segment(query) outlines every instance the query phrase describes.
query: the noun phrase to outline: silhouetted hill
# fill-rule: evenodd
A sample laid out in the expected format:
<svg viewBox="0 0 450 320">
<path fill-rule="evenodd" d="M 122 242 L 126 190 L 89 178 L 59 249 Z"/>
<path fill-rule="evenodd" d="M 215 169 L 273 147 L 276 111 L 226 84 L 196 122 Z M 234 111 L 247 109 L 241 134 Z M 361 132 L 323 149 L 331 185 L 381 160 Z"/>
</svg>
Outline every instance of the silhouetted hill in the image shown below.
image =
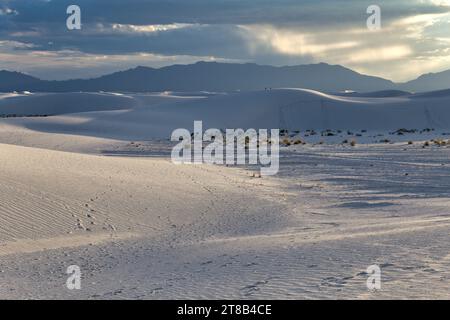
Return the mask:
<svg viewBox="0 0 450 320">
<path fill-rule="evenodd" d="M 23 91 L 28 90 L 36 85 L 39 85 L 42 81 L 37 78 L 21 73 L 2 70 L 0 73 L 0 91 L 6 91 L 4 92 L 14 91 Z"/>
<path fill-rule="evenodd" d="M 442 90 L 449 89 L 450 87 L 450 70 L 437 73 L 431 73 L 423 75 L 416 79 L 408 82 L 401 85 L 401 88 L 405 90 L 417 92 L 422 92 Z"/>
</svg>

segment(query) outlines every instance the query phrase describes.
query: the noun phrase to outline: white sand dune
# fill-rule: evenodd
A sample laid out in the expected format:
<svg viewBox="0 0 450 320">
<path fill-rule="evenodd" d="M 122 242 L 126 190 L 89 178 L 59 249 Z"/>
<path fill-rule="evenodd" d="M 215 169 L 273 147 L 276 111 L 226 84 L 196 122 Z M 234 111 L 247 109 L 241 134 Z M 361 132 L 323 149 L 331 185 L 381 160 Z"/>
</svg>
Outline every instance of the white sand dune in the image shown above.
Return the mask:
<svg viewBox="0 0 450 320">
<path fill-rule="evenodd" d="M 351 151 L 330 145 L 284 154 L 279 178 L 255 179 L 243 171 L 211 166 L 175 166 L 166 160 L 96 156 L 0 145 L 1 164 L 0 169 L 0 294 L 0 298 L 105 299 L 131 298 L 140 299 L 211 299 L 396 298 L 445 298 L 449 292 L 449 215 L 448 149 L 424 150 L 416 145 L 407 150 L 397 146 L 361 146 Z M 367 291 L 365 269 L 372 264 L 380 265 L 383 273 L 383 290 L 378 292 Z M 66 268 L 71 265 L 79 265 L 83 273 L 81 291 L 65 289 Z"/>
<path fill-rule="evenodd" d="M 446 92 L 412 95 L 385 93 L 368 96 L 330 95 L 308 90 L 282 89 L 269 91 L 215 95 L 127 94 L 13 94 L 0 96 L 0 115 L 53 115 L 48 117 L 21 117 L 0 119 L 0 298 L 62 298 L 85 299 L 135 298 L 140 299 L 195 298 L 257 299 L 262 298 L 444 298 L 448 296 L 449 262 L 449 147 L 424 149 L 417 144 L 339 146 L 335 145 L 312 145 L 283 149 L 279 177 L 258 179 L 244 169 L 210 166 L 176 166 L 167 159 L 148 158 L 134 143 L 136 157 L 109 157 L 98 154 L 106 150 L 122 150 L 124 142 L 148 140 L 144 146 L 155 148 L 157 138 L 167 141 L 172 130 L 181 127 L 191 129 L 193 120 L 204 120 L 204 127 L 230 128 L 341 129 L 393 130 L 401 128 L 450 128 L 450 95 Z M 385 281 L 381 292 L 367 292 L 365 269 L 372 264 L 381 265 Z M 66 267 L 79 264 L 83 273 L 82 291 L 70 291 L 65 288 Z"/>
<path fill-rule="evenodd" d="M 166 235 L 176 230 L 179 226 L 192 224 L 207 215 L 212 219 L 210 223 L 214 224 L 214 216 L 221 207 L 227 207 L 229 223 L 233 226 L 228 231 L 244 228 L 246 216 L 240 216 L 238 221 L 233 221 L 232 210 L 239 210 L 238 203 L 244 201 L 239 195 L 242 177 L 224 172 L 224 168 L 208 167 L 176 166 L 167 160 L 122 158 L 112 158 L 4 145 L 0 145 L 0 157 L 2 161 L 0 172 L 0 245 L 0 255 L 12 252 L 10 246 L 17 249 L 22 240 L 31 240 L 54 239 L 53 246 L 71 246 L 72 236 L 112 234 L 116 236 L 129 235 L 152 237 Z M 28 251 L 29 241 L 23 241 L 23 250 Z M 197 229 L 197 233 L 208 233 L 208 230 Z M 211 199 L 211 203 L 204 199 Z"/>
<path fill-rule="evenodd" d="M 135 102 L 133 98 L 121 95 L 121 96 L 109 94 L 85 93 L 74 93 L 56 94 L 58 93 L 46 94 L 38 93 L 30 95 L 17 95 L 2 97 L 0 100 L 0 114 L 17 115 L 21 116 L 26 115 L 53 115 L 104 110 L 114 110 L 128 108 L 133 106 Z"/>
<path fill-rule="evenodd" d="M 99 138 L 122 140 L 147 140 L 155 138 L 167 139 L 175 128 L 192 128 L 193 120 L 203 120 L 205 128 L 277 128 L 295 130 L 313 129 L 318 130 L 331 129 L 354 130 L 396 130 L 401 128 L 416 129 L 432 128 L 439 129 L 450 129 L 450 93 L 447 91 L 415 95 L 391 95 L 381 98 L 329 95 L 310 90 L 290 89 L 280 89 L 267 91 L 219 95 L 198 96 L 142 95 L 82 94 L 34 95 L 0 99 L 0 114 L 6 114 L 16 109 L 32 113 L 55 114 L 60 116 L 38 119 L 21 118 L 9 120 L 7 124 L 40 132 L 77 135 Z M 121 112 L 103 111 L 121 109 Z M 67 113 L 77 113 L 70 115 L 61 115 Z"/>
</svg>

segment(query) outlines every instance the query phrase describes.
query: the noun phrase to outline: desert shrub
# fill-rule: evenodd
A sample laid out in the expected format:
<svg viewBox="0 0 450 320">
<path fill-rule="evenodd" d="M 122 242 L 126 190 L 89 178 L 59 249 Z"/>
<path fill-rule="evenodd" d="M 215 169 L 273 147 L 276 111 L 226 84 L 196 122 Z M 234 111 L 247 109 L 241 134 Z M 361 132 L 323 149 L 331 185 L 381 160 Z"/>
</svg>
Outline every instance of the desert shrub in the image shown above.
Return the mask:
<svg viewBox="0 0 450 320">
<path fill-rule="evenodd" d="M 438 146 L 444 146 L 448 143 L 447 142 L 441 139 L 436 139 L 438 140 L 433 140 L 434 144 Z"/>
<path fill-rule="evenodd" d="M 411 129 L 401 128 L 394 132 L 392 132 L 392 134 L 403 135 L 407 134 L 408 133 L 414 133 L 418 131 L 415 129 Z"/>
</svg>

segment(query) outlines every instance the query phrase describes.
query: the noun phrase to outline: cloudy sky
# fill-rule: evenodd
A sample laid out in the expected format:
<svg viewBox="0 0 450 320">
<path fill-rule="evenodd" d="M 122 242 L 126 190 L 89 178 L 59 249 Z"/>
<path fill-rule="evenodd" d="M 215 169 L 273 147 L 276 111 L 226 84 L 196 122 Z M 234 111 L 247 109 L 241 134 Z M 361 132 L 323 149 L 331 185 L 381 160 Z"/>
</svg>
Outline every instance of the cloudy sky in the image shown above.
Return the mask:
<svg viewBox="0 0 450 320">
<path fill-rule="evenodd" d="M 276 65 L 290 65 L 323 62 L 343 65 L 363 73 L 380 76 L 397 81 L 411 80 L 424 73 L 442 71 L 450 68 L 450 0 L 201 0 L 0 0 L 0 69 L 21 71 L 46 79 L 86 78 L 141 65 L 155 67 L 180 63 L 184 64 L 199 61 L 248 62 Z M 67 6 L 77 4 L 81 8 L 82 30 L 68 30 L 66 26 Z M 367 8 L 375 3 L 382 9 L 381 30 L 375 31 L 367 29 Z"/>
</svg>

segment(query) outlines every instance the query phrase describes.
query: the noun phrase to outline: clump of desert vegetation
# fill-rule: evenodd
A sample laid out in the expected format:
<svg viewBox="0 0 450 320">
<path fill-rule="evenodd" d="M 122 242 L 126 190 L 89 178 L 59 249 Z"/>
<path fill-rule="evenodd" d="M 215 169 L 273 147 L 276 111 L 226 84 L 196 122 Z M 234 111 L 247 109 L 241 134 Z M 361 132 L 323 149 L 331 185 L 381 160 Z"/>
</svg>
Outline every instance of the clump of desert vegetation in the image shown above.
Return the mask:
<svg viewBox="0 0 450 320">
<path fill-rule="evenodd" d="M 31 118 L 48 117 L 51 115 L 43 114 L 26 114 L 22 115 L 18 114 L 0 114 L 0 118 Z"/>
<path fill-rule="evenodd" d="M 316 131 L 312 129 L 308 129 L 306 132 L 305 136 L 313 136 L 317 135 L 317 132 Z"/>
<path fill-rule="evenodd" d="M 282 140 L 282 144 L 286 146 L 290 146 L 292 144 L 290 140 L 291 139 L 285 138 Z"/>
<path fill-rule="evenodd" d="M 450 141 L 446 141 L 442 139 L 435 139 L 430 142 L 432 142 L 436 145 L 440 147 L 448 145 Z"/>
<path fill-rule="evenodd" d="M 321 136 L 324 137 L 331 137 L 336 135 L 336 133 L 332 130 L 328 129 L 326 130 L 321 132 Z"/>
<path fill-rule="evenodd" d="M 300 135 L 301 131 L 300 130 L 296 130 L 292 131 L 286 129 L 282 129 L 281 131 L 280 129 L 280 141 L 283 146 L 300 145 L 306 145 L 306 142 L 301 139 L 299 135 Z M 313 131 L 306 131 L 305 137 Z M 268 143 L 271 144 L 272 142 Z"/>
<path fill-rule="evenodd" d="M 417 129 L 412 129 L 400 128 L 402 129 L 398 129 L 397 131 L 389 133 L 392 135 L 399 135 L 412 134 L 417 132 Z"/>
</svg>

